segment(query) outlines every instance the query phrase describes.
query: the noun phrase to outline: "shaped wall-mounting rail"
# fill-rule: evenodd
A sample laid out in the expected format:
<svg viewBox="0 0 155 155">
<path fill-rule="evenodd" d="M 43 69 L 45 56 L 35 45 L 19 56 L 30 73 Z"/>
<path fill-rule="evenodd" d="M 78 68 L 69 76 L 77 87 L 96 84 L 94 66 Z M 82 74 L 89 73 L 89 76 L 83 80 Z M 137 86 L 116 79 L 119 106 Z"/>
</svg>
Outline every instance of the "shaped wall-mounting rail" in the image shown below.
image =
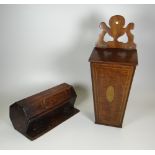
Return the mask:
<svg viewBox="0 0 155 155">
<path fill-rule="evenodd" d="M 96 46 L 96 47 L 103 48 L 115 48 L 132 49 L 136 49 L 136 44 L 134 42 L 134 37 L 132 33 L 131 32 L 132 29 L 134 29 L 134 23 L 130 23 L 125 27 L 124 28 L 125 22 L 125 21 L 124 17 L 119 15 L 115 15 L 110 18 L 109 23 L 110 27 L 107 26 L 106 23 L 102 22 L 100 23 L 100 27 L 102 30 L 100 34 L 99 35 L 98 40 Z M 120 42 L 119 43 L 118 38 L 126 34 L 128 38 L 128 41 L 126 43 Z M 107 32 L 113 39 L 113 41 L 110 41 L 106 42 L 105 43 L 104 38 L 106 34 Z"/>
</svg>

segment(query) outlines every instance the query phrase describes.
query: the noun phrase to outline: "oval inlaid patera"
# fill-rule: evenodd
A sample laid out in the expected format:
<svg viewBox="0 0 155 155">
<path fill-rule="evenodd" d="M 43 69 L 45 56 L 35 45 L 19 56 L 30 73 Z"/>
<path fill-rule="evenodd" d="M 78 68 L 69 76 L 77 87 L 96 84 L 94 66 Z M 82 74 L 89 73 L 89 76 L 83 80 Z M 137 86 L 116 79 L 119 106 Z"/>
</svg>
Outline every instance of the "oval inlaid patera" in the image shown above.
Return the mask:
<svg viewBox="0 0 155 155">
<path fill-rule="evenodd" d="M 108 86 L 106 92 L 106 97 L 107 101 L 111 103 L 113 101 L 114 97 L 114 87 L 112 86 Z"/>
</svg>

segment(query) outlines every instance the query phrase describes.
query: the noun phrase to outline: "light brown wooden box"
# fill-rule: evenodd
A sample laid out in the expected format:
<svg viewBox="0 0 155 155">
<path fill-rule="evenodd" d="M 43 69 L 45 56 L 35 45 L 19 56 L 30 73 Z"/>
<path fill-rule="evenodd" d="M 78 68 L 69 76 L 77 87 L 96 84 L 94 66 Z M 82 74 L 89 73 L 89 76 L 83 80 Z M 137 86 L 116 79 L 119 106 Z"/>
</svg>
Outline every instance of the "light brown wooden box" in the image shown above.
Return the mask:
<svg viewBox="0 0 155 155">
<path fill-rule="evenodd" d="M 136 45 L 134 42 L 134 37 L 131 31 L 134 27 L 134 23 L 129 23 L 125 28 L 125 20 L 123 16 L 117 15 L 111 17 L 109 21 L 109 27 L 103 22 L 99 25 L 102 30 L 99 36 L 96 46 L 93 51 L 89 59 L 91 68 L 91 72 L 93 92 L 94 103 L 95 115 L 95 123 L 119 127 L 122 127 L 122 124 L 126 108 L 127 103 L 132 82 L 135 70 L 138 63 L 138 59 L 137 54 Z M 129 40 L 125 43 L 117 41 L 119 37 L 126 34 Z M 104 37 L 107 32 L 113 39 L 112 41 L 104 41 Z"/>
<path fill-rule="evenodd" d="M 100 124 L 104 124 L 113 126 L 122 127 L 122 124 L 125 111 L 128 98 L 136 66 L 138 62 L 137 59 L 137 51 L 135 50 L 111 49 L 94 48 L 89 60 L 90 62 L 92 79 L 93 91 L 94 103 L 95 113 L 95 117 L 96 123 Z"/>
</svg>

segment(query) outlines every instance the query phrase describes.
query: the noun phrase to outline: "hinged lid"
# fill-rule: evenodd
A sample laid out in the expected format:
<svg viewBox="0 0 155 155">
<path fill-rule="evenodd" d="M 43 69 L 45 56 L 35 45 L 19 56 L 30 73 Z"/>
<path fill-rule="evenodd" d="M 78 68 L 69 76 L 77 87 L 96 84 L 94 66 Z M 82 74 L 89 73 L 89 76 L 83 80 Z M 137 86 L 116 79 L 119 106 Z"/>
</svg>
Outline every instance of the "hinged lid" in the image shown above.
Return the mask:
<svg viewBox="0 0 155 155">
<path fill-rule="evenodd" d="M 135 49 L 129 49 L 131 50 L 116 48 L 99 48 L 95 47 L 89 59 L 90 62 L 107 63 L 115 63 L 127 65 L 132 65 L 136 66 L 138 63 L 137 54 L 137 50 Z"/>
</svg>

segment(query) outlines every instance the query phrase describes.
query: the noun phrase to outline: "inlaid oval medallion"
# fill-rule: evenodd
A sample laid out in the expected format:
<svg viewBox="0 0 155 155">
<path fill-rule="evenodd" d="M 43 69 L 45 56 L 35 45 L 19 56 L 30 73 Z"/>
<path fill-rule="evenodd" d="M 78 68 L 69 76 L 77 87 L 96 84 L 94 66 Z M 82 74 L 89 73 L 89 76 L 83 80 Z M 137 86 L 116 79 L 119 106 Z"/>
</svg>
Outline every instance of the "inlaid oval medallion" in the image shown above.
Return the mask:
<svg viewBox="0 0 155 155">
<path fill-rule="evenodd" d="M 106 91 L 106 98 L 108 102 L 112 102 L 114 98 L 114 87 L 112 86 L 108 86 L 107 90 Z"/>
</svg>

